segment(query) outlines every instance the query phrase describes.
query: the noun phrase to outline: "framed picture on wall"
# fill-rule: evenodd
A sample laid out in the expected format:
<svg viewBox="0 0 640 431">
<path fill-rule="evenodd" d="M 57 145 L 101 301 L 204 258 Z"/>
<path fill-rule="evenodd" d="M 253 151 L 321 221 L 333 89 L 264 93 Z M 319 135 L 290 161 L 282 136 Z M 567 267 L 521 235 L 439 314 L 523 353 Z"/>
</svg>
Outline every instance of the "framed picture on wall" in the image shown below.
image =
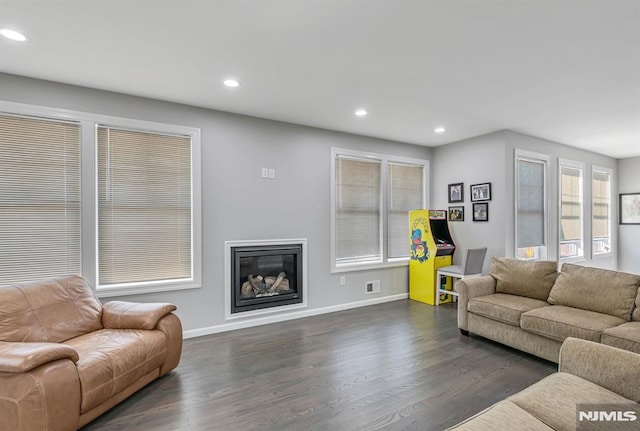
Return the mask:
<svg viewBox="0 0 640 431">
<path fill-rule="evenodd" d="M 620 224 L 640 224 L 640 193 L 626 193 L 619 195 L 619 204 Z"/>
<path fill-rule="evenodd" d="M 448 208 L 448 220 L 451 221 L 464 221 L 464 206 L 453 206 Z"/>
<path fill-rule="evenodd" d="M 463 187 L 463 183 L 448 184 L 448 203 L 459 203 L 464 202 L 464 198 L 463 194 L 464 190 Z"/>
<path fill-rule="evenodd" d="M 484 183 L 480 184 L 470 185 L 471 199 L 472 202 L 479 201 L 486 201 L 491 200 L 491 183 Z"/>
<path fill-rule="evenodd" d="M 488 203 L 474 203 L 473 206 L 473 221 L 479 221 L 484 222 L 488 221 Z"/>
</svg>

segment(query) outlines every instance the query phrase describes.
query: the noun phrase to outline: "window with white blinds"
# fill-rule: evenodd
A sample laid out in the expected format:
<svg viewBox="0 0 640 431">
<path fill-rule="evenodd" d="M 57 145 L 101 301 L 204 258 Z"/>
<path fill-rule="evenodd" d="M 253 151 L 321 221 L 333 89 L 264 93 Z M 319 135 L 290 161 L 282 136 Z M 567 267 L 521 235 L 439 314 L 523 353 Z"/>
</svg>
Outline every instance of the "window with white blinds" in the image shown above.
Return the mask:
<svg viewBox="0 0 640 431">
<path fill-rule="evenodd" d="M 98 171 L 98 283 L 99 287 L 145 282 L 169 281 L 192 278 L 192 148 L 191 137 L 121 129 L 107 126 L 99 126 L 97 139 Z"/>
<path fill-rule="evenodd" d="M 76 123 L 6 115 L 0 115 L 0 285 L 10 283 L 82 272 L 80 155 L 81 145 L 80 125 Z"/>
<path fill-rule="evenodd" d="M 373 262 L 382 260 L 381 230 L 381 162 L 377 160 L 355 159 L 340 156 L 335 158 L 335 251 L 337 264 L 355 262 Z"/>
<path fill-rule="evenodd" d="M 401 258 L 408 257 L 409 251 L 410 233 L 408 211 L 424 208 L 424 166 L 395 163 L 388 163 L 388 230 L 387 234 L 388 240 L 388 258 Z"/>
<path fill-rule="evenodd" d="M 560 204 L 559 213 L 560 217 L 559 230 L 559 258 L 563 260 L 579 258 L 584 257 L 583 230 L 583 166 L 574 162 L 566 162 L 561 160 L 559 168 L 560 174 L 559 188 L 560 198 Z"/>
<path fill-rule="evenodd" d="M 350 269 L 358 265 L 364 267 L 399 264 L 395 261 L 407 259 L 409 252 L 409 211 L 424 208 L 426 200 L 426 187 L 425 183 L 428 162 L 422 160 L 397 158 L 381 154 L 363 153 L 355 151 L 333 149 L 332 209 L 333 269 L 337 271 Z"/>
<path fill-rule="evenodd" d="M 525 156 L 516 154 L 516 173 L 515 177 L 516 199 L 516 256 L 520 259 L 530 260 L 541 259 L 546 259 L 547 229 L 546 184 L 546 175 L 547 161 L 545 157 Z"/>
<path fill-rule="evenodd" d="M 612 252 L 611 240 L 611 183 L 612 171 L 605 168 L 600 168 L 592 167 L 592 251 L 593 255 L 602 255 Z"/>
</svg>

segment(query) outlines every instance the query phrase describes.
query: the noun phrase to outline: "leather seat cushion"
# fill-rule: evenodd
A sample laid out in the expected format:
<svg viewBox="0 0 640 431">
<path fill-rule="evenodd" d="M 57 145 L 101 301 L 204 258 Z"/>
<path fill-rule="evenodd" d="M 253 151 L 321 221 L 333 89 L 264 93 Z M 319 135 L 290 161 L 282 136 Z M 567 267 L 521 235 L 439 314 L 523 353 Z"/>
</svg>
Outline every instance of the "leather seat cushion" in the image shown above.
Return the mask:
<svg viewBox="0 0 640 431">
<path fill-rule="evenodd" d="M 550 306 L 546 301 L 515 295 L 500 293 L 495 294 L 480 296 L 470 300 L 468 304 L 468 311 L 472 313 L 515 326 L 520 326 L 520 320 L 522 313 L 541 307 Z"/>
<path fill-rule="evenodd" d="M 71 339 L 64 342 L 76 350 L 80 358 L 77 365 L 82 391 L 81 413 L 85 413 L 121 391 L 145 375 L 158 368 L 163 364 L 167 353 L 167 339 L 162 331 L 109 329 L 103 329 Z"/>
<path fill-rule="evenodd" d="M 606 314 L 559 305 L 551 305 L 553 306 L 539 308 L 523 313 L 521 320 L 521 325 L 522 329 L 550 338 L 560 341 L 564 341 L 567 337 L 572 337 L 579 338 L 596 342 L 600 342 L 601 333 L 605 330 L 625 323 L 624 319 Z"/>
</svg>

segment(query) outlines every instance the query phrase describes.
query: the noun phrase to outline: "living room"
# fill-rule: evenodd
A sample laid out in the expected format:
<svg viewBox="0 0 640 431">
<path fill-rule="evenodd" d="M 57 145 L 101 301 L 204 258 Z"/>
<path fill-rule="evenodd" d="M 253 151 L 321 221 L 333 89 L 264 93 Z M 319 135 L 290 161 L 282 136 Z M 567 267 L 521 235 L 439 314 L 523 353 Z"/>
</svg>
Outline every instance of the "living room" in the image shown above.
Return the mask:
<svg viewBox="0 0 640 431">
<path fill-rule="evenodd" d="M 447 185 L 464 183 L 466 220 L 448 223 L 459 251 L 453 261 L 461 264 L 464 250 L 485 245 L 489 249 L 483 273 L 488 273 L 491 257 L 516 257 L 514 194 L 516 149 L 548 156 L 547 215 L 547 259 L 557 261 L 560 224 L 558 179 L 559 163 L 566 160 L 583 164 L 586 179 L 594 166 L 611 171 L 610 233 L 611 251 L 598 256 L 590 251 L 590 212 L 584 217 L 585 249 L 580 264 L 639 274 L 638 226 L 618 224 L 618 194 L 639 192 L 640 148 L 638 81 L 640 67 L 636 1 L 592 2 L 581 10 L 582 2 L 549 10 L 529 2 L 524 12 L 493 1 L 474 7 L 460 1 L 449 13 L 476 30 L 501 24 L 505 30 L 489 32 L 483 42 L 492 43 L 526 20 L 514 20 L 533 12 L 522 40 L 530 43 L 544 28 L 559 35 L 574 6 L 580 13 L 574 36 L 567 36 L 566 47 L 545 56 L 534 48 L 517 48 L 530 54 L 511 57 L 517 47 L 499 44 L 491 57 L 454 61 L 458 54 L 445 56 L 455 65 L 439 74 L 458 73 L 458 78 L 411 93 L 404 85 L 378 83 L 380 95 L 367 97 L 367 77 L 351 66 L 335 66 L 327 80 L 344 73 L 342 90 L 354 85 L 360 89 L 361 99 L 325 115 L 329 118 L 345 115 L 335 120 L 336 128 L 312 122 L 315 113 L 291 93 L 304 93 L 304 88 L 294 88 L 268 100 L 274 112 L 243 111 L 243 104 L 267 97 L 242 70 L 232 70 L 235 61 L 220 48 L 214 53 L 229 64 L 214 70 L 202 68 L 196 58 L 204 52 L 188 52 L 196 65 L 177 72 L 171 66 L 148 75 L 140 45 L 125 54 L 129 62 L 102 72 L 91 67 L 97 56 L 66 43 L 77 59 L 67 71 L 42 44 L 44 38 L 63 45 L 61 40 L 16 21 L 30 38 L 24 47 L 2 41 L 0 67 L 0 112 L 11 114 L 92 118 L 125 119 L 199 130 L 199 158 L 193 163 L 200 175 L 199 189 L 193 193 L 194 213 L 200 219 L 194 244 L 194 283 L 172 290 L 160 287 L 123 295 L 123 290 L 96 289 L 102 300 L 175 303 L 186 339 L 408 299 L 408 265 L 390 262 L 365 269 L 343 267 L 336 270 L 331 213 L 333 149 L 427 161 L 426 204 L 429 209 L 448 209 Z M 249 313 L 248 318 L 228 315 L 228 261 L 226 241 L 298 240 L 306 239 L 305 304 L 275 313 Z M 269 11 L 274 22 L 254 29 L 253 41 L 261 39 L 269 29 L 287 24 L 299 32 L 319 16 L 329 19 L 342 7 L 336 2 L 326 9 L 307 1 L 310 11 L 299 10 L 286 1 L 291 18 L 275 13 L 273 5 L 258 7 L 251 12 L 213 5 L 204 10 L 215 16 L 215 24 L 223 25 L 225 14 L 234 11 L 237 20 Z M 454 119 L 446 122 L 447 131 L 439 136 L 431 130 L 449 118 L 435 116 L 437 109 L 449 112 L 451 103 L 437 91 L 457 97 L 467 91 L 477 107 L 485 103 L 487 112 L 521 111 L 522 118 L 488 118 L 481 109 L 458 111 L 460 129 L 485 122 L 477 134 L 457 135 Z M 433 78 L 422 64 L 413 64 L 413 57 L 428 55 L 427 48 L 445 41 L 403 49 L 398 38 L 389 46 L 380 45 L 382 53 Z M 469 185 L 490 182 L 492 194 L 488 222 L 472 222 Z M 334 21 L 335 42 L 358 26 L 358 14 L 370 6 L 355 1 Z M 202 91 L 218 101 L 207 107 L 181 94 L 183 81 L 200 80 Z M 402 17 L 390 2 L 376 2 L 364 28 L 372 30 L 387 13 Z M 164 43 L 148 56 L 174 55 L 185 46 L 155 30 L 152 34 Z M 101 4 L 94 10 L 85 5 L 76 12 L 84 24 L 74 29 L 92 34 L 90 16 L 97 11 L 118 14 Z M 109 53 L 113 61 L 126 46 L 126 36 L 117 36 L 113 51 L 104 51 L 109 35 L 101 34 L 96 51 Z M 7 4 L 2 26 L 29 14 L 25 5 Z M 91 204 L 83 204 L 83 231 L 95 231 L 95 210 Z M 394 131 L 407 127 L 405 117 L 423 126 L 411 129 L 426 135 L 412 140 Z M 425 106 L 434 102 L 435 108 L 415 113 L 402 103 L 417 96 Z M 93 288 L 98 283 L 95 265 L 83 261 L 83 274 Z M 273 63 L 267 83 L 295 73 Z M 589 44 L 604 40 L 601 33 L 589 33 L 604 21 L 611 37 L 589 52 Z M 379 105 L 367 104 L 369 116 L 357 118 L 351 112 L 366 100 L 379 100 Z M 94 140 L 81 141 L 84 162 L 92 163 Z M 502 68 L 503 87 L 485 87 L 483 83 Z M 576 140 L 561 139 L 561 131 L 551 127 L 566 121 Z M 238 74 L 239 88 L 226 88 L 221 83 L 228 73 Z M 285 116 L 286 110 L 307 112 L 308 122 Z M 176 6 L 164 1 L 158 8 L 166 20 Z M 82 237 L 84 251 L 96 249 L 96 237 Z M 379 281 L 380 293 L 366 293 L 365 285 L 372 280 Z M 584 119 L 572 114 L 576 104 L 589 107 Z M 620 121 L 594 119 L 608 111 L 619 114 Z M 255 63 L 268 62 L 270 54 L 252 51 Z M 397 122 L 374 126 L 381 115 L 393 115 Z M 271 54 L 278 60 L 288 48 L 294 53 L 300 46 L 288 46 Z M 51 6 L 38 5 L 44 9 L 41 17 L 58 16 Z M 516 79 L 515 74 L 523 71 L 522 62 L 536 71 Z M 84 184 L 95 182 L 90 169 L 82 171 Z M 51 62 L 48 70 L 30 62 L 35 58 Z M 232 41 L 233 37 L 216 34 L 216 45 Z M 333 59 L 346 61 L 351 52 L 339 50 Z M 305 41 L 311 50 L 321 37 L 310 35 Z M 597 70 L 587 74 L 590 79 L 576 76 L 581 67 Z M 165 87 L 163 95 L 154 97 L 150 87 Z M 505 7 L 506 25 L 497 19 L 500 7 Z M 262 168 L 272 169 L 275 178 L 263 178 Z M 445 27 L 430 15 L 429 22 L 444 32 Z M 540 49 L 549 48 L 554 37 L 545 37 Z M 591 201 L 590 188 L 585 186 L 585 209 Z M 283 32 L 276 39 L 283 42 L 295 37 Z M 327 73 L 332 71 L 318 60 L 314 65 Z M 80 3 L 68 1 L 68 14 Z M 305 20 L 292 24 L 296 11 Z M 423 2 L 442 9 L 442 2 Z M 626 151 L 612 142 L 626 142 Z M 90 253 L 82 257 L 90 262 L 96 258 Z M 543 84 L 554 86 L 549 92 L 541 89 Z M 563 62 L 575 45 L 575 55 Z M 474 53 L 475 44 L 461 52 Z M 544 59 L 544 67 L 533 66 Z M 304 74 L 302 63 L 296 73 Z M 321 96 L 316 103 L 325 107 Z M 572 85 L 564 91 L 560 84 Z M 517 123 L 531 117 L 530 123 Z"/>
</svg>

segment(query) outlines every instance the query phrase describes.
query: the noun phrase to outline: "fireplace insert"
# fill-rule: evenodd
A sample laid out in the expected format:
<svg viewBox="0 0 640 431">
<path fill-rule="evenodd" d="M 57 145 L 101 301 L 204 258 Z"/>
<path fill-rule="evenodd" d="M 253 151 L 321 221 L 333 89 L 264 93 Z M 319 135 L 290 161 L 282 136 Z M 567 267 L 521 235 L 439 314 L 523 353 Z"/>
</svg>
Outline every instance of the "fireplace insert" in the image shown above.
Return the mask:
<svg viewBox="0 0 640 431">
<path fill-rule="evenodd" d="M 267 245 L 231 247 L 231 282 L 232 296 L 231 312 L 234 313 L 271 307 L 301 303 L 303 299 L 302 279 L 302 244 L 288 244 L 284 245 Z"/>
</svg>

